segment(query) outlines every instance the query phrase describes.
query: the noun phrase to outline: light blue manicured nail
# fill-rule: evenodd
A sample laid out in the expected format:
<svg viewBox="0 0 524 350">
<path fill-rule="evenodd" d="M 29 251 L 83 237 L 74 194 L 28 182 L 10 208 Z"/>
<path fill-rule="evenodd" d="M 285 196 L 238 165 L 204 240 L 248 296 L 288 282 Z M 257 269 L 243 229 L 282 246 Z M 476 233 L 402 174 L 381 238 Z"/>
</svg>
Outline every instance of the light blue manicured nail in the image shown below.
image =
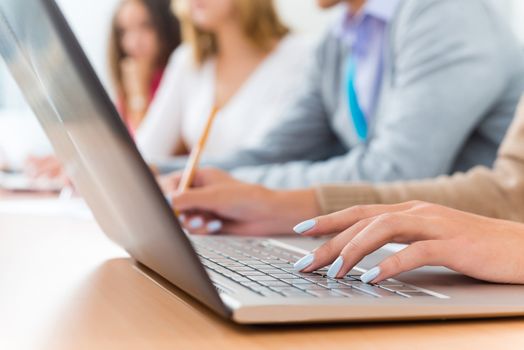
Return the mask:
<svg viewBox="0 0 524 350">
<path fill-rule="evenodd" d="M 209 222 L 207 225 L 207 229 L 209 233 L 215 233 L 220 231 L 223 227 L 223 226 L 222 222 L 218 220 L 216 220 Z"/>
<path fill-rule="evenodd" d="M 333 263 L 330 267 L 327 273 L 327 276 L 330 278 L 335 278 L 338 274 L 344 263 L 344 260 L 342 256 L 339 256 Z"/>
<path fill-rule="evenodd" d="M 178 216 L 179 221 L 183 223 L 186 221 L 186 216 L 183 214 L 182 214 Z"/>
<path fill-rule="evenodd" d="M 380 275 L 381 271 L 380 267 L 377 266 L 368 271 L 361 276 L 361 281 L 364 283 L 369 283 L 376 279 L 379 275 Z"/>
<path fill-rule="evenodd" d="M 313 254 L 309 254 L 298 260 L 294 265 L 294 269 L 297 271 L 301 271 L 303 270 L 312 264 L 314 260 L 314 256 Z"/>
<path fill-rule="evenodd" d="M 198 229 L 203 227 L 204 223 L 203 219 L 199 217 L 191 219 L 189 223 L 189 227 L 193 229 Z"/>
<path fill-rule="evenodd" d="M 310 230 L 316 226 L 317 222 L 315 219 L 311 219 L 303 222 L 294 227 L 294 232 L 298 234 L 303 234 Z"/>
<path fill-rule="evenodd" d="M 169 194 L 165 195 L 165 198 L 169 205 L 172 206 L 173 199 L 173 195 L 172 194 Z"/>
</svg>

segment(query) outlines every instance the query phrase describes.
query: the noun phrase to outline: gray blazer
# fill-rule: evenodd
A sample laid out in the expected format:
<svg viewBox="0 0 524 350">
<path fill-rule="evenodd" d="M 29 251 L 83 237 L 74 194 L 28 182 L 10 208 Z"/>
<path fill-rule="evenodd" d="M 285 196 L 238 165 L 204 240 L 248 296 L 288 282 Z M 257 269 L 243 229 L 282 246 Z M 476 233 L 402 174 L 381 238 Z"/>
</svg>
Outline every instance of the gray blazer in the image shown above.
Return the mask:
<svg viewBox="0 0 524 350">
<path fill-rule="evenodd" d="M 379 102 L 371 121 L 369 142 L 361 144 L 348 117 L 347 99 L 343 87 L 344 68 L 349 52 L 335 36 L 328 34 L 320 44 L 306 77 L 302 90 L 279 124 L 258 147 L 233 154 L 219 161 L 217 166 L 234 171 L 233 175 L 242 180 L 259 183 L 275 188 L 296 188 L 328 183 L 363 181 L 379 182 L 427 178 L 458 171 L 464 171 L 476 165 L 492 166 L 500 143 L 511 121 L 521 94 L 524 90 L 524 56 L 508 25 L 485 0 L 403 0 L 389 29 L 390 47 L 386 50 L 385 69 Z"/>
</svg>

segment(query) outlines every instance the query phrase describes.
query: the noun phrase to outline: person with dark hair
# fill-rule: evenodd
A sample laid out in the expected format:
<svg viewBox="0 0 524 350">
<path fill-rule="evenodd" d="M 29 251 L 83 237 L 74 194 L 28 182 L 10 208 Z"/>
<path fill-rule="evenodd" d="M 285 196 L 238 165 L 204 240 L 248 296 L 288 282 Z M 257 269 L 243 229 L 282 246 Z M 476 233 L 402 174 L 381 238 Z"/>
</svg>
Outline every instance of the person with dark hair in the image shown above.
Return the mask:
<svg viewBox="0 0 524 350">
<path fill-rule="evenodd" d="M 172 53 L 181 43 L 181 31 L 179 22 L 171 9 L 171 0 L 122 0 L 116 10 L 112 23 L 108 50 L 109 68 L 117 98 L 116 105 L 129 131 L 133 135 L 144 119 L 148 109 L 159 87 L 166 66 Z M 30 156 L 26 161 L 25 171 L 32 177 L 57 178 L 63 175 L 62 166 L 54 154 L 43 157 Z"/>
<path fill-rule="evenodd" d="M 109 48 L 109 67 L 118 98 L 119 111 L 131 132 L 137 129 L 144 118 L 148 108 L 159 86 L 165 68 L 172 53 L 181 44 L 181 36 L 179 23 L 171 9 L 171 0 L 125 0 L 120 3 L 113 19 Z"/>
</svg>

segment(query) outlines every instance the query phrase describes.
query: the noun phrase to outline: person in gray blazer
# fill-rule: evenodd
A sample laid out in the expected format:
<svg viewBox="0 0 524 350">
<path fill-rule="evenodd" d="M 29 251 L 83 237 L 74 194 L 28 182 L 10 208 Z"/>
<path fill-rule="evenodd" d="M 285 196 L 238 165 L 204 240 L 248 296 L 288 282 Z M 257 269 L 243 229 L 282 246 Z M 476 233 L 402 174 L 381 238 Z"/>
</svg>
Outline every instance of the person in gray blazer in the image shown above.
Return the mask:
<svg viewBox="0 0 524 350">
<path fill-rule="evenodd" d="M 252 148 L 228 155 L 213 164 L 232 173 L 238 179 L 275 188 L 297 188 L 327 183 L 364 181 L 379 182 L 428 178 L 469 169 L 477 165 L 492 166 L 497 149 L 512 119 L 521 94 L 524 90 L 524 55 L 509 26 L 487 0 L 317 0 L 322 7 L 329 7 L 339 3 L 347 8 L 343 16 L 328 32 L 319 45 L 305 78 L 301 89 L 280 122 L 263 142 Z"/>
</svg>

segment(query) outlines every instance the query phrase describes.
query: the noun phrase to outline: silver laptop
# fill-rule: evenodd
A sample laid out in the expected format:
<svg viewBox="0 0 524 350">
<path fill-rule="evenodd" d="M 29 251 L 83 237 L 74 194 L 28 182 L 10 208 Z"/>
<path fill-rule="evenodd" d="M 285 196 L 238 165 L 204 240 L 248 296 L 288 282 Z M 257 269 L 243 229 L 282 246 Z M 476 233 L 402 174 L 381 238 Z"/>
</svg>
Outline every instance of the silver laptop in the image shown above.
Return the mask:
<svg viewBox="0 0 524 350">
<path fill-rule="evenodd" d="M 169 284 L 185 292 L 225 318 L 245 324 L 429 319 L 496 317 L 524 315 L 524 286 L 507 286 L 484 283 L 464 277 L 442 268 L 421 269 L 377 285 L 366 285 L 359 281 L 359 274 L 389 253 L 384 249 L 369 258 L 342 280 L 327 279 L 325 269 L 309 274 L 294 272 L 292 264 L 308 251 L 299 245 L 315 245 L 309 241 L 285 241 L 270 239 L 252 239 L 225 237 L 195 238 L 185 234 L 151 174 L 58 7 L 53 0 L 1 0 L 0 5 L 0 52 L 38 118 L 75 185 L 84 197 L 106 235 L 126 250 L 140 268 L 161 285 Z"/>
</svg>

